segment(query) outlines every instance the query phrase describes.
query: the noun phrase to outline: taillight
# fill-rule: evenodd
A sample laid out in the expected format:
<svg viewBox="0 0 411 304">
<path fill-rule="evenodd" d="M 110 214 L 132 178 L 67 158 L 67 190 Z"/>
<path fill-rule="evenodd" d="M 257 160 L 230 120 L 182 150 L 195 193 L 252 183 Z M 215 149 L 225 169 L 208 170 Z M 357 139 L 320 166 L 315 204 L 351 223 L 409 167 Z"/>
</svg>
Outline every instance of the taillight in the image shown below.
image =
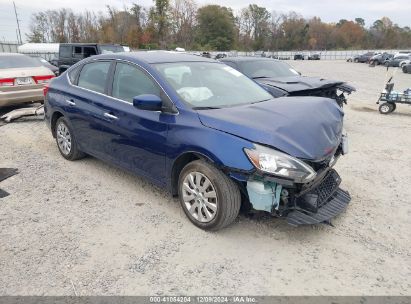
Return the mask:
<svg viewBox="0 0 411 304">
<path fill-rule="evenodd" d="M 0 87 L 7 87 L 14 86 L 14 83 L 15 79 L 13 78 L 0 78 Z"/>
<path fill-rule="evenodd" d="M 37 84 L 43 84 L 47 83 L 53 78 L 55 77 L 52 75 L 47 75 L 45 76 L 33 76 L 33 78 Z"/>
<path fill-rule="evenodd" d="M 45 98 L 47 94 L 49 89 L 49 85 L 47 83 L 43 88 L 43 94 Z"/>
</svg>

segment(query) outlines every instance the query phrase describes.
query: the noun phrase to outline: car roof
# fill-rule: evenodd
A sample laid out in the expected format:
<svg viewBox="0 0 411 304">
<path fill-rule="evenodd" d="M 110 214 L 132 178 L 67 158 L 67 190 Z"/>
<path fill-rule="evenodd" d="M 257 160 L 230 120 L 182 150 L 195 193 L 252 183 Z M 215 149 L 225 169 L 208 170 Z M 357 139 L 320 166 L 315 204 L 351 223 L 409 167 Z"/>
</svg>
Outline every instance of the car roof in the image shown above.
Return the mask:
<svg viewBox="0 0 411 304">
<path fill-rule="evenodd" d="M 162 63 L 183 62 L 218 62 L 218 61 L 199 56 L 179 52 L 169 51 L 140 51 L 136 52 L 125 52 L 105 54 L 94 56 L 91 58 L 114 58 L 114 59 L 118 58 L 126 60 L 134 61 L 135 60 L 142 61 L 148 64 Z"/>
<path fill-rule="evenodd" d="M 222 62 L 227 61 L 237 62 L 254 61 L 279 61 L 279 60 L 271 58 L 261 57 L 242 56 L 241 56 L 236 56 L 238 57 L 228 57 L 221 59 Z"/>
</svg>

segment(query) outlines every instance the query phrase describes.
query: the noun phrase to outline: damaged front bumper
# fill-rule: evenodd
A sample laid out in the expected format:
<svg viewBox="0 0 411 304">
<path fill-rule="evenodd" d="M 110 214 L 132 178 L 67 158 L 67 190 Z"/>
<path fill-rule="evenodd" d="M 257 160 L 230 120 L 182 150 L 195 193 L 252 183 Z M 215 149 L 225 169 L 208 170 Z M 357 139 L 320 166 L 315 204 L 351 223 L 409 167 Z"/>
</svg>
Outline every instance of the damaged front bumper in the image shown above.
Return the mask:
<svg viewBox="0 0 411 304">
<path fill-rule="evenodd" d="M 266 211 L 275 216 L 286 218 L 288 223 L 293 226 L 312 224 L 316 224 L 324 222 L 328 222 L 333 218 L 345 210 L 351 199 L 350 194 L 340 188 L 341 179 L 337 172 L 331 168 L 326 168 L 319 174 L 315 180 L 307 184 L 294 184 L 287 181 L 275 180 L 268 177 L 251 177 L 247 182 L 246 188 L 249 200 L 254 210 Z"/>
</svg>

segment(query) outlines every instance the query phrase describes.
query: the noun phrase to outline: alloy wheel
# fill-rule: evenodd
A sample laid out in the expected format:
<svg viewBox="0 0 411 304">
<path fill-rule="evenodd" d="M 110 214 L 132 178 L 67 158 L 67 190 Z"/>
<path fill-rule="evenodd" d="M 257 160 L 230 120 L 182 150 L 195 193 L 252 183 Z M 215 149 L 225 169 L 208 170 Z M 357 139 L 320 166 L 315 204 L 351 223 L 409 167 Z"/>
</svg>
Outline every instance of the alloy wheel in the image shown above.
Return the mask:
<svg viewBox="0 0 411 304">
<path fill-rule="evenodd" d="M 388 113 L 390 110 L 388 106 L 387 105 L 383 105 L 381 108 L 381 111 L 384 113 Z"/>
<path fill-rule="evenodd" d="M 218 201 L 216 191 L 214 186 L 208 178 L 203 174 L 199 172 L 191 172 L 186 175 L 182 185 L 182 190 L 184 205 L 192 217 L 196 220 L 203 223 L 207 223 L 213 220 L 217 213 L 218 205 Z"/>
<path fill-rule="evenodd" d="M 71 151 L 72 141 L 69 129 L 68 128 L 65 123 L 61 122 L 57 125 L 56 134 L 57 138 L 57 142 L 61 152 L 65 155 L 69 155 Z"/>
</svg>

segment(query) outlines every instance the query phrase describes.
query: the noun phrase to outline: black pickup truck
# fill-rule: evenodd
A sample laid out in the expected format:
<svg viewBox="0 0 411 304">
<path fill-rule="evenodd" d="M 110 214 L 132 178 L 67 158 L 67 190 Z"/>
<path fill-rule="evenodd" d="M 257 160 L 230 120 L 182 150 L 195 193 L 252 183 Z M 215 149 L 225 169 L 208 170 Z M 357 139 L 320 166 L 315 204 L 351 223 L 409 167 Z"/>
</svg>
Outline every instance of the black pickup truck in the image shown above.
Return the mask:
<svg viewBox="0 0 411 304">
<path fill-rule="evenodd" d="M 58 66 L 60 75 L 72 65 L 85 58 L 95 55 L 107 53 L 111 53 L 124 52 L 124 47 L 120 45 L 114 44 L 108 44 L 86 43 L 61 43 L 59 49 L 59 53 Z"/>
</svg>

